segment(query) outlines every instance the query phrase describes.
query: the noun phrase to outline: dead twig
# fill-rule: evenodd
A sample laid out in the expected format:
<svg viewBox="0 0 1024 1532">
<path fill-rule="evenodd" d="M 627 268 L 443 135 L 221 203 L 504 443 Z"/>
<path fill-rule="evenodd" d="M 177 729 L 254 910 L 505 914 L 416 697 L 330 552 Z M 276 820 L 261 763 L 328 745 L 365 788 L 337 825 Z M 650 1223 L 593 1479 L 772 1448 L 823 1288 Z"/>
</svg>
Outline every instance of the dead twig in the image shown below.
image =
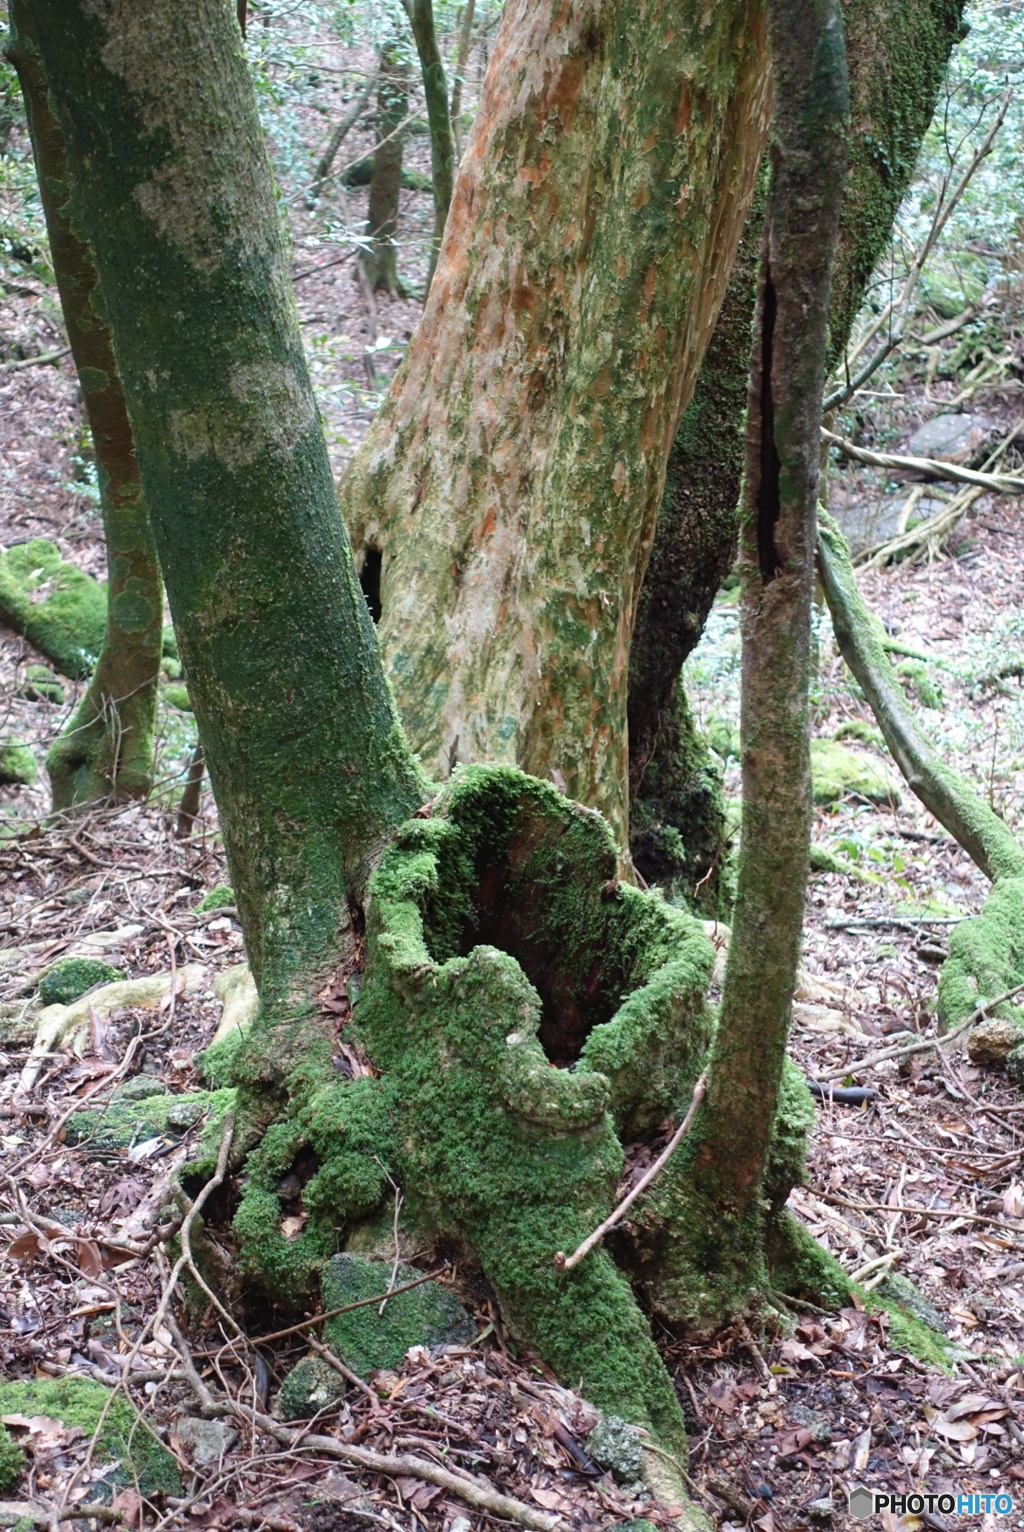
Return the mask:
<svg viewBox="0 0 1024 1532">
<path fill-rule="evenodd" d="M 899 454 L 881 453 L 857 446 L 843 437 L 822 428 L 821 437 L 823 442 L 835 447 L 851 460 L 873 466 L 924 473 L 932 477 L 971 485 L 999 495 L 1012 496 L 1024 494 L 1024 479 L 1015 476 L 986 473 L 966 468 L 950 462 Z"/>
<path fill-rule="evenodd" d="M 641 1194 L 657 1177 L 687 1135 L 706 1092 L 706 1075 L 702 1073 L 695 1084 L 689 1108 L 682 1122 L 663 1152 L 612 1212 L 577 1248 L 570 1257 L 559 1251 L 555 1253 L 554 1260 L 555 1266 L 561 1272 L 570 1271 L 622 1220 L 629 1209 Z"/>
<path fill-rule="evenodd" d="M 1024 991 L 1024 982 L 1007 991 L 981 1004 L 967 1017 L 941 1036 L 883 1050 L 858 1062 L 849 1064 L 842 1070 L 830 1075 L 818 1084 L 826 1085 L 845 1079 L 847 1075 L 861 1072 L 883 1062 L 905 1058 L 923 1052 L 941 1050 L 996 1007 Z"/>
</svg>

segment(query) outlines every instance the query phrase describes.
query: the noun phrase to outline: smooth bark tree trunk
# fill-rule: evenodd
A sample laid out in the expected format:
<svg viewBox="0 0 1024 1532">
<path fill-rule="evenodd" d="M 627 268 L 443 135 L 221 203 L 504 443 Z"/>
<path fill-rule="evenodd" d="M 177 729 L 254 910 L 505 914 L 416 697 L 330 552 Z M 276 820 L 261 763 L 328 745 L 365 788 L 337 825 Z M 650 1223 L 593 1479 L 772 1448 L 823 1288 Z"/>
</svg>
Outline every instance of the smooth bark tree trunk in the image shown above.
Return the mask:
<svg viewBox="0 0 1024 1532">
<path fill-rule="evenodd" d="M 447 81 L 437 39 L 432 0 L 403 0 L 410 19 L 421 69 L 431 143 L 432 184 L 435 207 L 435 222 L 427 282 L 428 290 L 432 280 L 451 201 L 455 166 L 455 143 L 449 110 Z"/>
<path fill-rule="evenodd" d="M 633 637 L 629 691 L 630 785 L 637 806 L 630 825 L 634 865 L 651 881 L 683 877 L 691 890 L 714 853 L 716 838 L 697 771 L 680 767 L 700 757 L 700 737 L 680 725 L 674 697 L 681 666 L 700 637 L 715 596 L 735 555 L 747 379 L 746 342 L 754 312 L 753 254 L 760 237 L 761 214 L 755 204 L 714 335 L 669 458 L 664 496 Z M 933 114 L 952 48 L 962 35 L 963 0 L 851 0 L 844 9 L 851 102 L 849 161 L 832 282 L 829 319 L 829 370 L 838 366 L 873 272 L 890 239 L 894 218 L 909 186 L 923 137 Z M 682 837 L 683 853 L 674 862 L 667 850 L 673 829 Z"/>
<path fill-rule="evenodd" d="M 75 209 L 95 253 L 152 523 L 223 833 L 250 960 L 266 1006 L 308 1011 L 312 986 L 345 949 L 349 902 L 390 830 L 424 798 L 424 783 L 406 748 L 380 666 L 376 638 L 337 513 L 329 460 L 304 358 L 265 147 L 234 15 L 217 0 L 201 0 L 183 10 L 171 0 L 153 0 L 135 25 L 114 0 L 40 0 L 33 11 L 43 61 L 74 175 Z"/>
<path fill-rule="evenodd" d="M 475 10 L 475 0 L 466 0 L 461 16 L 458 51 L 454 72 L 454 78 L 451 97 L 450 117 L 457 155 L 460 136 L 460 120 L 462 109 L 463 91 L 473 37 L 473 26 Z"/>
<path fill-rule="evenodd" d="M 446 774 L 458 760 L 510 760 L 606 813 L 624 846 L 627 814 L 626 691 L 630 633 L 663 485 L 665 461 L 719 307 L 754 185 L 768 111 L 763 26 L 758 8 L 730 0 L 708 11 L 687 0 L 626 6 L 618 0 L 577 0 L 566 10 L 547 0 L 514 0 L 504 12 L 471 137 L 460 164 L 444 245 L 423 318 L 391 389 L 339 490 L 360 557 L 375 549 L 382 557 L 381 641 L 403 722 L 430 770 Z"/>
<path fill-rule="evenodd" d="M 398 247 L 396 242 L 402 175 L 404 132 L 400 127 L 408 113 L 408 65 L 392 45 L 383 49 L 378 83 L 376 129 L 378 142 L 373 155 L 366 233 L 369 244 L 359 257 L 363 272 L 371 292 L 382 291 L 392 296 L 405 296 L 404 289 L 398 277 Z"/>
<path fill-rule="evenodd" d="M 154 755 L 153 736 L 163 631 L 163 589 L 121 383 L 107 326 L 98 299 L 98 278 L 89 245 L 78 233 L 69 206 L 70 189 L 65 145 L 47 99 L 46 83 L 34 41 L 31 12 L 24 0 L 11 0 L 9 55 L 22 87 L 56 282 L 96 454 L 108 568 L 106 632 L 97 665 L 76 710 L 46 756 L 54 810 L 102 799 L 144 797 L 151 786 Z"/>
</svg>

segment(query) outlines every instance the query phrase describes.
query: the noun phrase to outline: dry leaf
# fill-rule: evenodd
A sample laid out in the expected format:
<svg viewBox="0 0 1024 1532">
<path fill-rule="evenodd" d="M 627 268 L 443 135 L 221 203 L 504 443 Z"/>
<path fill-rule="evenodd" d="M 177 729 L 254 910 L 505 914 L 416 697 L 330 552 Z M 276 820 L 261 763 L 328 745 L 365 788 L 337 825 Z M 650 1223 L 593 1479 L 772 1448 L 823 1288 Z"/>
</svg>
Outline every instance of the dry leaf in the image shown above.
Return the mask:
<svg viewBox="0 0 1024 1532">
<path fill-rule="evenodd" d="M 977 1437 L 978 1431 L 976 1427 L 965 1420 L 951 1421 L 943 1417 L 938 1417 L 931 1422 L 931 1429 L 938 1434 L 949 1440 L 961 1442 L 967 1442 Z"/>
<path fill-rule="evenodd" d="M 89 1278 L 94 1280 L 102 1275 L 103 1269 L 103 1263 L 99 1247 L 94 1240 L 76 1239 L 75 1244 L 78 1265 L 83 1274 Z"/>
<path fill-rule="evenodd" d="M 19 1261 L 30 1261 L 40 1254 L 45 1247 L 42 1241 L 34 1231 L 29 1231 L 19 1236 L 7 1247 L 6 1255 Z"/>
<path fill-rule="evenodd" d="M 549 1489 L 535 1487 L 530 1490 L 532 1498 L 545 1509 L 554 1511 L 563 1510 L 565 1503 L 563 1497 L 558 1493 Z"/>
<path fill-rule="evenodd" d="M 118 1493 L 111 1502 L 111 1509 L 119 1513 L 125 1524 L 131 1527 L 141 1526 L 142 1514 L 142 1499 L 134 1489 L 126 1488 Z"/>
<path fill-rule="evenodd" d="M 1003 1212 L 1005 1217 L 1019 1218 L 1024 1216 L 1024 1186 L 1014 1181 L 1007 1188 L 1003 1195 Z"/>
</svg>

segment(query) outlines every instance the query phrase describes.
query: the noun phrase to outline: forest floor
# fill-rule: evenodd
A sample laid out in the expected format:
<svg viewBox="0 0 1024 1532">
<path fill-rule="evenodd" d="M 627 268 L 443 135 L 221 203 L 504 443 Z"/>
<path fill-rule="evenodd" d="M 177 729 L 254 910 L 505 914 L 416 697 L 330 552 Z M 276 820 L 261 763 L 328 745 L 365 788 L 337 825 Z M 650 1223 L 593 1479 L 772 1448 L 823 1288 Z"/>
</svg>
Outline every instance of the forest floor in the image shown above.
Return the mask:
<svg viewBox="0 0 1024 1532">
<path fill-rule="evenodd" d="M 763 1532 L 845 1523 L 847 1489 L 1011 1494 L 1024 1505 L 1024 1099 L 997 1070 L 972 1064 L 958 1049 L 864 1065 L 898 1033 L 934 1037 L 936 978 L 952 922 L 980 910 L 987 884 L 960 849 L 904 790 L 899 807 L 881 807 L 854 794 L 818 811 L 814 838 L 850 862 L 851 874 L 814 876 L 808 906 L 804 994 L 791 1051 L 809 1077 L 853 1079 L 876 1093 L 859 1109 L 820 1103 L 806 1185 L 793 1193 L 792 1207 L 851 1273 L 867 1267 L 866 1285 L 891 1270 L 913 1279 L 949 1340 L 948 1363 L 924 1362 L 895 1346 L 884 1310 L 798 1311 L 794 1333 L 729 1333 L 699 1350 L 665 1344 L 690 1429 L 693 1493 L 725 1529 L 751 1524 Z M 45 785 L 0 789 L 0 1001 L 24 1002 L 46 965 L 93 940 L 127 975 L 174 974 L 169 1000 L 160 1010 L 126 1009 L 94 1024 L 79 1049 L 51 1055 L 30 1090 L 19 1086 L 29 1043 L 7 1016 L 0 1060 L 0 1216 L 13 1238 L 0 1262 L 0 1366 L 6 1378 L 81 1375 L 120 1384 L 179 1462 L 182 1492 L 142 1507 L 132 1483 L 110 1486 L 84 1432 L 43 1414 L 12 1421 L 29 1465 L 20 1495 L 69 1520 L 76 1506 L 106 1499 L 126 1526 L 444 1530 L 494 1519 L 416 1477 L 360 1473 L 301 1438 L 284 1445 L 258 1427 L 227 1435 L 205 1464 L 182 1421 L 199 1414 L 173 1326 L 162 1322 L 131 1355 L 165 1288 L 168 1266 L 162 1245 L 133 1259 L 115 1248 L 141 1207 L 158 1207 L 170 1173 L 189 1155 L 194 1128 L 116 1149 L 65 1140 L 67 1115 L 138 1073 L 158 1074 L 176 1094 L 196 1087 L 194 1062 L 221 1015 L 211 981 L 244 957 L 233 910 L 195 911 L 204 893 L 227 880 L 210 797 L 189 840 L 175 838 L 173 807 L 193 739 L 191 716 L 161 701 L 160 786 L 149 803 L 47 823 Z M 400 1450 L 468 1466 L 501 1490 L 583 1529 L 659 1513 L 588 1466 L 580 1447 L 593 1416 L 507 1338 L 482 1285 L 450 1261 L 442 1267 L 478 1320 L 479 1341 L 439 1355 L 413 1351 L 401 1371 L 347 1397 L 317 1420 L 317 1433 L 386 1452 Z M 941 702 L 920 713 L 935 742 L 1018 829 L 1024 808 L 1024 736 L 1019 675 L 1024 669 L 1024 526 L 1017 503 L 984 499 L 938 561 L 871 572 L 861 589 L 892 632 L 932 653 Z M 102 575 L 103 551 L 73 374 L 67 361 L 0 372 L 0 546 L 48 536 L 77 567 Z M 328 339 L 312 349 L 338 463 L 362 432 L 387 374 L 389 347 L 379 348 L 372 385 L 365 347 L 412 329 L 418 305 L 384 298 L 370 313 L 344 267 L 299 284 L 308 333 L 353 339 L 327 367 Z M 176 1311 L 204 1382 L 261 1411 L 288 1367 L 307 1352 L 303 1331 L 257 1347 L 234 1334 L 211 1307 Z M 26 697 L 26 667 L 41 660 L 20 638 L 0 633 L 4 739 L 28 744 L 39 761 L 75 702 L 77 685 L 65 681 L 63 704 Z M 736 608 L 724 601 L 691 668 L 691 687 L 703 716 L 736 717 Z M 29 279 L 0 303 L 7 357 L 30 357 L 63 344 L 52 295 Z M 814 732 L 829 740 L 844 721 L 872 722 L 839 663 L 823 621 Z M 896 440 L 936 408 L 916 398 L 897 421 Z M 869 474 L 844 473 L 845 494 L 876 494 Z M 967 1516 L 960 1523 L 1024 1526 L 1019 1510 L 1012 1517 Z M 986 404 L 1003 415 L 1020 403 L 1005 393 Z M 202 970 L 188 992 L 178 992 L 186 964 Z"/>
</svg>

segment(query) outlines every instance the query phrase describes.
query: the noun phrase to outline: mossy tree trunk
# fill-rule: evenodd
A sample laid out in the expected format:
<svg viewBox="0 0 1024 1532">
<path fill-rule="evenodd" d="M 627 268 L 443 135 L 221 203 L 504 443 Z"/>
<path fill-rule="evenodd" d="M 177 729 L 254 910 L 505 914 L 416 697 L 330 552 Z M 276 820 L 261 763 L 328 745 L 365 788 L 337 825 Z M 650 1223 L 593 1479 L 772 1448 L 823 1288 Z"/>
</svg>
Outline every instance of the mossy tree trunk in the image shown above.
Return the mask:
<svg viewBox="0 0 1024 1532">
<path fill-rule="evenodd" d="M 73 172 L 75 210 L 95 255 L 160 560 L 221 821 L 250 960 L 268 1008 L 287 1017 L 310 1009 L 312 988 L 346 947 L 349 904 L 391 828 L 423 799 L 424 783 L 405 745 L 381 671 L 376 640 L 337 510 L 327 451 L 305 363 L 264 143 L 234 14 L 218 0 L 201 0 L 184 11 L 171 0 L 153 0 L 141 26 L 113 5 L 43 0 L 33 10 L 40 49 Z"/>
<path fill-rule="evenodd" d="M 709 11 L 685 0 L 662 4 L 518 0 L 505 8 L 471 135 L 460 163 L 445 239 L 423 318 L 387 398 L 341 485 L 341 501 L 360 556 L 373 549 L 382 557 L 381 641 L 403 723 L 430 769 L 444 776 L 458 759 L 515 762 L 607 814 L 625 846 L 627 810 L 626 689 L 630 634 L 664 479 L 665 462 L 722 297 L 754 184 L 766 124 L 767 86 L 762 19 L 758 7 L 728 0 Z"/>
<path fill-rule="evenodd" d="M 142 797 L 152 782 L 154 721 L 163 632 L 163 589 L 123 393 L 108 328 L 98 298 L 98 278 L 89 246 L 76 229 L 69 207 L 68 164 L 62 134 L 50 110 L 44 76 L 33 37 L 31 11 L 25 0 L 11 0 L 9 57 L 21 81 L 57 287 L 96 454 L 108 567 L 106 631 L 98 662 L 81 701 L 46 757 L 55 810 L 103 799 Z"/>
<path fill-rule="evenodd" d="M 435 223 L 430 258 L 427 285 L 428 289 L 433 276 L 452 196 L 456 155 L 452 121 L 449 113 L 447 80 L 437 38 L 432 0 L 403 0 L 412 27 L 421 69 L 431 144 L 432 185 L 435 208 Z"/>
<path fill-rule="evenodd" d="M 746 352 L 754 305 L 753 270 L 763 211 L 755 202 L 715 331 L 669 458 L 664 495 L 633 636 L 629 693 L 630 787 L 636 810 L 631 819 L 631 846 L 637 867 L 648 879 L 681 880 L 689 891 L 706 871 L 720 837 L 709 820 L 701 782 L 708 769 L 705 749 L 699 772 L 684 765 L 702 756 L 700 737 L 679 724 L 675 695 L 680 668 L 702 633 L 710 607 L 735 554 L 747 379 Z M 909 186 L 923 136 L 932 117 L 952 47 L 962 34 L 962 0 L 851 0 L 844 8 L 851 101 L 849 160 L 831 288 L 828 367 L 834 370 L 842 356 L 872 273 L 889 240 L 895 215 Z M 682 850 L 674 861 L 669 850 L 673 830 L 681 836 Z"/>
<path fill-rule="evenodd" d="M 359 256 L 363 273 L 371 291 L 383 291 L 392 296 L 404 296 L 404 289 L 399 279 L 397 234 L 405 134 L 400 126 L 408 114 L 408 62 L 396 44 L 382 49 L 378 82 L 376 129 L 378 142 L 373 154 L 366 231 L 369 243 Z"/>
</svg>

